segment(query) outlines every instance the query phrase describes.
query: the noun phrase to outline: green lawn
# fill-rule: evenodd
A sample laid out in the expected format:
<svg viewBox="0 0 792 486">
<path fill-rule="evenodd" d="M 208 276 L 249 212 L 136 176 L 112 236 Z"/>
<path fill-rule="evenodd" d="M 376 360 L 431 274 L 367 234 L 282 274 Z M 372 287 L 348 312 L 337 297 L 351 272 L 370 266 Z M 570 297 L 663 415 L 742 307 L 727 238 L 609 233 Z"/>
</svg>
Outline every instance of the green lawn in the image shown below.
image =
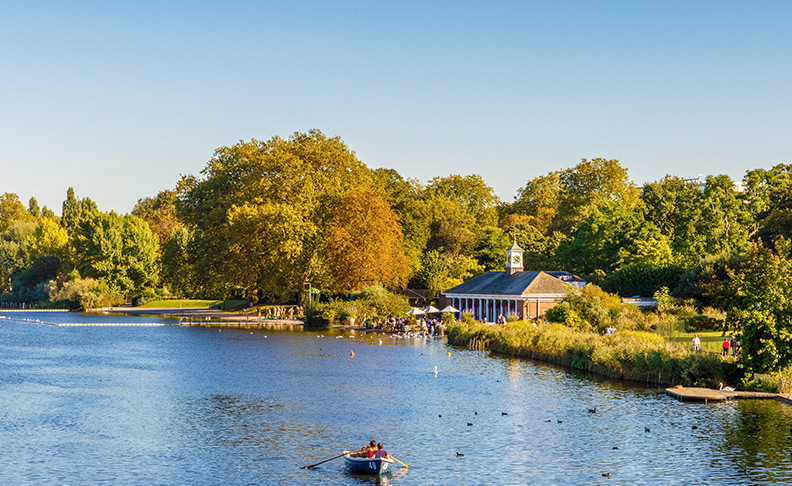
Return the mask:
<svg viewBox="0 0 792 486">
<path fill-rule="evenodd" d="M 702 350 L 720 353 L 722 349 L 722 344 L 724 337 L 720 331 L 710 331 L 708 332 L 698 332 L 701 343 Z M 691 348 L 692 350 L 692 339 L 695 333 L 684 333 L 678 332 L 671 336 L 667 337 L 668 340 L 681 343 Z M 726 337 L 730 338 L 732 334 L 727 334 Z"/>
<path fill-rule="evenodd" d="M 220 302 L 215 300 L 174 299 L 169 299 L 167 300 L 154 300 L 140 306 L 137 308 L 176 308 L 199 307 L 209 307 L 214 304 Z"/>
</svg>

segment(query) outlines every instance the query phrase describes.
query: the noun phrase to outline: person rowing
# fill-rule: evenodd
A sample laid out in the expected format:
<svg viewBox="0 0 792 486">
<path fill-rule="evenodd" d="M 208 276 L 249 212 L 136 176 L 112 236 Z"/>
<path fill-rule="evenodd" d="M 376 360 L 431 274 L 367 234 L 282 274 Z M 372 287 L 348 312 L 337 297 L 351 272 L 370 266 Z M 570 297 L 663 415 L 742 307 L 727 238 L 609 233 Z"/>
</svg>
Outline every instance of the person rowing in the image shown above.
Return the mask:
<svg viewBox="0 0 792 486">
<path fill-rule="evenodd" d="M 373 451 L 373 457 L 378 458 L 388 458 L 389 454 L 383 449 L 383 445 L 384 444 L 381 443 L 377 444 L 377 449 Z"/>
<path fill-rule="evenodd" d="M 351 457 L 358 457 L 369 458 L 374 457 L 373 452 L 377 449 L 376 444 L 377 444 L 375 440 L 373 440 L 368 444 L 359 449 L 360 452 L 350 454 Z"/>
</svg>

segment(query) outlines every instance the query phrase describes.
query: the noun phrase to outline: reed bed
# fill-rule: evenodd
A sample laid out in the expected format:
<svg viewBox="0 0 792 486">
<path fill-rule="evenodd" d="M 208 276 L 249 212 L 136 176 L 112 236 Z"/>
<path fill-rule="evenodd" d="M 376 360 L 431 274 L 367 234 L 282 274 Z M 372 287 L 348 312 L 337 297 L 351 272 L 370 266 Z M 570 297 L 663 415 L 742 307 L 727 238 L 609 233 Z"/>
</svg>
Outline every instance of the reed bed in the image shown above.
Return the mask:
<svg viewBox="0 0 792 486">
<path fill-rule="evenodd" d="M 681 344 L 668 341 L 658 334 L 645 331 L 619 331 L 609 336 L 590 331 L 576 331 L 562 324 L 542 323 L 537 324 L 521 321 L 500 325 L 487 325 L 475 322 L 454 321 L 446 329 L 450 343 L 465 346 L 474 341 L 479 348 L 502 354 L 541 360 L 614 378 L 645 382 L 661 385 L 685 385 L 714 386 L 721 382 L 734 384 L 740 381 L 741 372 L 735 361 L 710 353 L 693 353 Z"/>
</svg>

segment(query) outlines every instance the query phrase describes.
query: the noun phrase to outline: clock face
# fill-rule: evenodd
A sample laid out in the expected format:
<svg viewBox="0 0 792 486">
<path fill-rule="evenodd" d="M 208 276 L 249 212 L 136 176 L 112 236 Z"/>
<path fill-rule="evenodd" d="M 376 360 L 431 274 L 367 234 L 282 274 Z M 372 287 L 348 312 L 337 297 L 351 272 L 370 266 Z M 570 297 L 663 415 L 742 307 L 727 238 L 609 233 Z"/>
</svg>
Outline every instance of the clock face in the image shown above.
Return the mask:
<svg viewBox="0 0 792 486">
<path fill-rule="evenodd" d="M 513 258 L 513 263 L 515 264 L 519 264 L 521 260 L 520 256 L 518 255 L 514 255 Z"/>
</svg>

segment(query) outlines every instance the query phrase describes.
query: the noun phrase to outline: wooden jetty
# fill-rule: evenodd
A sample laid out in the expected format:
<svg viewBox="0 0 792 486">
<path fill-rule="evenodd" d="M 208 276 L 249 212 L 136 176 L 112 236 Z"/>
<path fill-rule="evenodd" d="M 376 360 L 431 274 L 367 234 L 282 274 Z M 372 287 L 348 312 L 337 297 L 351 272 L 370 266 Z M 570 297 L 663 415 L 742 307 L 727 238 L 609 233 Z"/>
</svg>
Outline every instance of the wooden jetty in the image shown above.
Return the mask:
<svg viewBox="0 0 792 486">
<path fill-rule="evenodd" d="M 745 398 L 760 399 L 773 399 L 779 397 L 777 393 L 741 391 L 728 391 L 696 387 L 675 387 L 666 389 L 667 394 L 681 401 L 702 401 L 706 403 L 710 401 L 721 401 L 731 399 Z"/>
</svg>

